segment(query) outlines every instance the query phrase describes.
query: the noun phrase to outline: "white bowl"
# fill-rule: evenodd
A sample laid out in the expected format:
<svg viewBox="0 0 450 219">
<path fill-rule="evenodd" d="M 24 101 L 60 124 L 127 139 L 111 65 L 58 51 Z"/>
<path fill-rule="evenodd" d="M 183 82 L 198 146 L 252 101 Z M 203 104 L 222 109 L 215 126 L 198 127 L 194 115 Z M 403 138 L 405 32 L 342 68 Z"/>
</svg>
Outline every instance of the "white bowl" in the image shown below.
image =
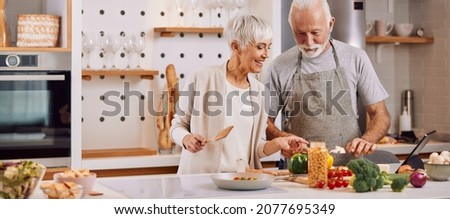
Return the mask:
<svg viewBox="0 0 450 219">
<path fill-rule="evenodd" d="M 66 177 L 62 174 L 64 173 L 55 173 L 53 176 L 54 181 L 59 183 L 68 182 L 73 182 L 82 186 L 83 186 L 83 190 L 82 197 L 84 197 L 91 192 L 93 188 L 97 177 L 95 173 L 91 172 L 89 176 L 79 177 Z"/>
<path fill-rule="evenodd" d="M 395 32 L 396 32 L 398 36 L 406 37 L 411 35 L 412 31 L 413 33 L 414 24 L 408 23 L 399 23 L 394 25 Z"/>
<path fill-rule="evenodd" d="M 450 165 L 448 164 L 429 164 L 427 161 L 424 165 L 427 175 L 432 179 L 436 181 L 447 181 L 450 176 Z"/>
</svg>

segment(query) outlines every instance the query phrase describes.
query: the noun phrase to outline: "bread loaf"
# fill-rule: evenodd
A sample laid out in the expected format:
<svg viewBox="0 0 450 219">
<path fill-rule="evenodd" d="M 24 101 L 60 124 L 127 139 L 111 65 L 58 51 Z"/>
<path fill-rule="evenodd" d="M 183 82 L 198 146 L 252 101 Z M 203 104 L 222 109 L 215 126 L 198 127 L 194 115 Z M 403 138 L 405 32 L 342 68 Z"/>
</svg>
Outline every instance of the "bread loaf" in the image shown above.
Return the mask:
<svg viewBox="0 0 450 219">
<path fill-rule="evenodd" d="M 169 131 L 171 124 L 171 122 L 175 115 L 175 105 L 178 100 L 178 96 L 179 96 L 177 87 L 178 83 L 178 77 L 177 79 L 175 68 L 173 64 L 169 64 L 166 68 L 167 91 L 167 100 L 163 96 L 161 99 L 157 109 L 158 113 L 156 120 L 157 128 L 160 130 L 158 142 L 160 149 L 170 149 L 174 144 L 170 139 L 169 135 Z M 166 109 L 166 112 L 163 110 Z"/>
</svg>

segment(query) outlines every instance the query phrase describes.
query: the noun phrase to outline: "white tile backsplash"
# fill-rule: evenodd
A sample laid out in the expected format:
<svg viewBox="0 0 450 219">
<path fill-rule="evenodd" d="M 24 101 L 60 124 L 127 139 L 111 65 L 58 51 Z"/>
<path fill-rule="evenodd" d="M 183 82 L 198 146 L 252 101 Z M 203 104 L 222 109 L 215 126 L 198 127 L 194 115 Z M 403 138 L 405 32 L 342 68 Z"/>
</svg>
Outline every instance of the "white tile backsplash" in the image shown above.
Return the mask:
<svg viewBox="0 0 450 219">
<path fill-rule="evenodd" d="M 376 60 L 376 44 L 369 44 L 366 49 L 383 84 L 390 95 L 386 102 L 392 121 L 390 132 L 398 130 L 398 118 L 401 108 L 401 94 L 403 90 L 412 89 L 414 93 L 414 107 L 413 128 L 423 128 L 427 130 L 435 129 L 442 133 L 450 133 L 450 119 L 448 115 L 450 108 L 450 72 L 449 68 L 450 52 L 450 1 L 442 0 L 394 0 L 394 14 L 389 13 L 387 9 L 388 1 L 366 0 L 366 17 L 368 21 L 379 19 L 385 19 L 390 22 L 397 23 L 409 22 L 425 29 L 425 36 L 434 37 L 434 44 L 416 44 L 382 47 L 382 60 Z"/>
</svg>

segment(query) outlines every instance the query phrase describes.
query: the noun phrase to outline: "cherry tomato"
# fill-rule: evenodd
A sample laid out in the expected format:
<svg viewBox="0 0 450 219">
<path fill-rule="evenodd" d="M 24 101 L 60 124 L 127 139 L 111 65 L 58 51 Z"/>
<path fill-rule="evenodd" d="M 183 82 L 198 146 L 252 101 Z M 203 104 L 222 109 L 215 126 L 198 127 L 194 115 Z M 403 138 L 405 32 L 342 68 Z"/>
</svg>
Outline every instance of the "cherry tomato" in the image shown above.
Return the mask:
<svg viewBox="0 0 450 219">
<path fill-rule="evenodd" d="M 349 168 L 347 171 L 347 176 L 352 176 L 353 174 L 351 170 Z"/>
<path fill-rule="evenodd" d="M 320 181 L 318 181 L 317 184 L 317 188 L 323 189 L 322 188 L 324 187 L 325 183 L 326 182 Z"/>
<path fill-rule="evenodd" d="M 343 185 L 343 181 L 341 180 L 336 180 L 335 183 L 335 187 L 338 188 L 342 187 Z"/>
<path fill-rule="evenodd" d="M 327 175 L 329 179 L 333 178 L 335 175 L 335 171 L 333 170 L 328 170 L 328 174 Z"/>
<path fill-rule="evenodd" d="M 333 180 L 329 180 L 327 185 L 330 190 L 333 190 L 335 187 L 335 181 Z"/>
<path fill-rule="evenodd" d="M 345 188 L 347 188 L 349 184 L 349 181 L 348 180 L 344 180 L 343 182 L 342 180 L 342 186 Z"/>
</svg>

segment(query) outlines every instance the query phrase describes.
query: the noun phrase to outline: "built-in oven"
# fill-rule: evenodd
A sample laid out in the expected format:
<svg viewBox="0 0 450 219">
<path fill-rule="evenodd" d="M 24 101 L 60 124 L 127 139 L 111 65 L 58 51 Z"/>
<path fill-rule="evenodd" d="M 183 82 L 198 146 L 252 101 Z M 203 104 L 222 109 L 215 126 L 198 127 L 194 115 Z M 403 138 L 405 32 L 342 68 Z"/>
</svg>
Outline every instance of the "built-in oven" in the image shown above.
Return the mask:
<svg viewBox="0 0 450 219">
<path fill-rule="evenodd" d="M 35 53 L 27 52 L 14 53 L 0 52 L 0 160 L 9 160 L 28 159 L 35 160 L 49 166 L 70 166 L 71 140 L 71 123 L 70 119 L 71 99 L 71 60 L 70 53 L 58 52 L 39 52 Z"/>
</svg>

